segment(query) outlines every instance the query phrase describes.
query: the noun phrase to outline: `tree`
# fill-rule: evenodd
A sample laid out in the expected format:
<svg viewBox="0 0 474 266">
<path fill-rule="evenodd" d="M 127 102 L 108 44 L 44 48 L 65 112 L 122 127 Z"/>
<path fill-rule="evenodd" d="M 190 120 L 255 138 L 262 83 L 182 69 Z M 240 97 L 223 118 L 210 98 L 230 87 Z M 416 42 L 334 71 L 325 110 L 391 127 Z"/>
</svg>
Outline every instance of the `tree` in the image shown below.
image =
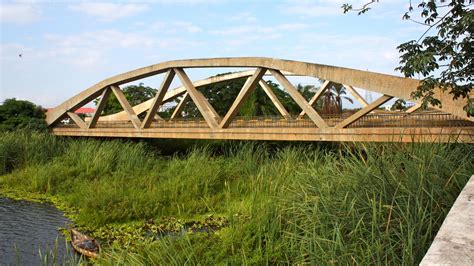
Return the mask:
<svg viewBox="0 0 474 266">
<path fill-rule="evenodd" d="M 40 106 L 38 106 L 28 101 L 21 100 L 17 100 L 14 98 L 6 99 L 0 106 L 0 131 L 12 131 L 20 129 L 23 129 L 35 131 L 46 131 L 48 127 L 45 120 L 45 110 Z"/>
<path fill-rule="evenodd" d="M 314 85 L 307 85 L 297 84 L 296 88 L 303 97 L 308 101 L 310 100 L 312 96 L 316 93 L 317 89 Z"/>
<path fill-rule="evenodd" d="M 337 105 L 337 101 L 336 101 L 334 93 L 330 90 L 327 90 L 323 92 L 321 99 L 318 100 L 321 102 L 321 113 L 324 114 L 335 114 L 337 113 L 339 109 Z"/>
<path fill-rule="evenodd" d="M 406 109 L 406 102 L 402 99 L 397 99 L 393 104 L 391 107 L 391 110 L 394 111 L 399 110 L 397 111 L 402 111 Z"/>
<path fill-rule="evenodd" d="M 347 93 L 345 88 L 342 84 L 331 82 L 327 85 L 326 91 L 322 95 L 320 102 L 321 109 L 322 113 L 327 114 L 341 114 L 343 110 L 342 104 L 343 100 L 350 101 L 348 102 L 353 103 L 353 99 L 344 95 L 348 94 Z"/>
<path fill-rule="evenodd" d="M 245 83 L 247 78 L 243 77 L 238 79 L 228 80 L 203 86 L 198 89 L 205 97 L 211 105 L 221 117 L 225 116 Z M 258 85 L 241 107 L 237 116 L 276 116 L 281 115 L 274 104 L 261 87 Z M 292 115 L 297 115 L 303 110 L 299 106 L 286 91 L 280 88 L 279 84 L 269 80 L 265 82 L 269 85 L 273 92 L 291 116 Z M 309 101 L 318 89 L 313 85 L 307 85 L 297 84 L 295 87 L 304 98 Z M 202 116 L 193 101 L 188 101 L 183 108 L 183 117 L 193 118 Z M 346 94 L 344 88 L 338 95 Z M 231 73 L 223 73 L 218 75 L 225 75 Z M 168 111 L 172 113 L 174 108 Z"/>
<path fill-rule="evenodd" d="M 213 107 L 220 116 L 224 116 L 234 101 L 245 82 L 247 78 L 239 78 L 232 80 L 228 80 L 216 83 L 206 85 L 199 88 L 199 90 L 208 101 Z M 200 113 L 198 109 L 192 100 L 189 100 L 185 105 L 183 109 L 184 117 L 199 117 Z M 225 75 L 231 73 L 224 73 L 216 75 L 217 76 Z"/>
<path fill-rule="evenodd" d="M 154 97 L 157 91 L 157 90 L 147 86 L 146 87 L 143 83 L 139 83 L 139 85 L 130 85 L 123 88 L 123 92 L 130 105 L 134 106 L 150 99 Z M 107 100 L 106 106 L 104 110 L 104 115 L 112 114 L 123 111 L 122 107 L 116 98 L 112 93 Z M 97 98 L 94 102 L 97 105 L 99 101 Z"/>
<path fill-rule="evenodd" d="M 343 85 L 338 83 L 330 82 L 329 87 L 329 91 L 330 91 L 334 94 L 335 98 L 339 113 L 342 113 L 343 108 L 342 107 L 342 101 L 343 99 L 350 102 L 352 105 L 353 101 L 352 98 L 345 96 L 343 96 L 347 94 L 346 89 Z"/>
<path fill-rule="evenodd" d="M 243 77 L 237 79 L 224 81 L 203 86 L 198 89 L 205 97 L 211 105 L 222 118 L 225 115 L 237 97 L 247 78 Z M 262 116 L 279 115 L 278 111 L 272 102 L 259 85 L 257 87 L 241 107 L 238 116 Z M 290 114 L 298 114 L 301 110 L 291 98 L 288 93 L 282 90 L 277 83 L 270 81 L 266 81 L 270 86 L 277 97 L 287 109 Z M 183 109 L 184 117 L 197 117 L 201 116 L 199 111 L 193 101 L 188 101 Z M 219 75 L 224 75 L 230 73 L 224 73 Z"/>
<path fill-rule="evenodd" d="M 266 94 L 259 84 L 257 87 L 252 93 L 249 97 L 244 103 L 239 112 L 239 115 L 244 116 L 268 116 L 279 115 L 278 111 L 274 105 L 271 100 Z M 274 92 L 278 88 L 278 84 L 271 82 L 268 83 Z"/>
<path fill-rule="evenodd" d="M 401 54 L 400 59 L 400 66 L 395 69 L 402 72 L 406 77 L 423 76 L 421 83 L 411 96 L 416 99 L 422 99 L 424 108 L 429 104 L 442 107 L 440 100 L 435 97 L 434 93 L 438 88 L 453 95 L 453 99 L 461 98 L 465 99 L 464 109 L 468 116 L 474 116 L 474 99 L 469 95 L 473 87 L 474 67 L 473 54 L 474 12 L 471 8 L 473 0 L 453 0 L 437 3 L 433 0 L 421 1 L 417 6 L 424 21 L 418 21 L 412 18 L 413 7 L 410 0 L 409 10 L 403 15 L 403 19 L 427 26 L 426 30 L 417 40 L 413 40 L 400 44 L 397 48 Z M 355 11 L 362 14 L 368 11 L 375 0 L 372 0 L 356 10 L 349 3 L 342 6 L 344 13 L 350 11 Z M 434 30 L 435 34 L 429 35 Z"/>
</svg>

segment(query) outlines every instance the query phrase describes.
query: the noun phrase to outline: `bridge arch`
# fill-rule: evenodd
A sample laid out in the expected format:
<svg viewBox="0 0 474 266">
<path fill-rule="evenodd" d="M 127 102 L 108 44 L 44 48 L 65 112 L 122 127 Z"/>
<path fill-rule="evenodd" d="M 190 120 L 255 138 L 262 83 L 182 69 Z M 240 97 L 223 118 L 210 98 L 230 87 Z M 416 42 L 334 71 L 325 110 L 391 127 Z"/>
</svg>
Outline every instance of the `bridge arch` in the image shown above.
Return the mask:
<svg viewBox="0 0 474 266">
<path fill-rule="evenodd" d="M 164 62 L 137 69 L 108 78 L 79 93 L 48 112 L 46 120 L 48 124 L 54 128 L 62 118 L 69 116 L 79 125 L 80 129 L 72 130 L 54 129 L 55 134 L 64 135 L 81 135 L 98 136 L 106 131 L 94 128 L 99 121 L 115 121 L 128 117 L 134 125 L 133 131 L 120 134 L 124 136 L 145 137 L 153 136 L 156 129 L 150 128 L 155 113 L 158 107 L 168 100 L 178 96 L 184 95 L 194 101 L 210 128 L 209 137 L 213 134 L 228 134 L 229 138 L 239 138 L 243 133 L 237 133 L 229 128 L 238 110 L 249 94 L 259 84 L 265 87 L 261 82 L 263 75 L 270 73 L 287 91 L 314 124 L 313 132 L 316 128 L 321 135 L 340 134 L 345 130 L 346 134 L 350 132 L 349 126 L 368 114 L 373 110 L 394 97 L 420 103 L 409 95 L 419 86 L 419 80 L 359 70 L 305 62 L 259 57 L 242 57 L 238 58 L 215 58 L 180 60 Z M 356 99 L 364 103 L 364 99 L 352 88 L 356 87 L 375 92 L 381 93 L 382 97 L 369 104 L 365 104 L 363 109 L 333 126 L 329 126 L 311 106 L 295 89 L 285 76 L 286 74 L 314 77 L 324 80 L 344 84 Z M 203 85 L 240 77 L 247 77 L 247 81 L 236 100 L 228 112 L 223 118 L 219 117 L 213 108 L 196 88 Z M 164 73 L 165 78 L 161 87 L 154 99 L 133 107 L 128 103 L 119 89 L 119 85 Z M 105 98 L 110 93 L 115 93 L 125 111 L 114 116 L 100 117 L 101 109 L 100 103 L 97 112 L 89 122 L 81 121 L 73 114 L 74 110 L 99 97 Z M 457 134 L 465 135 L 472 138 L 472 128 L 469 123 L 474 120 L 466 116 L 461 99 L 455 100 L 448 93 L 438 90 L 435 96 L 443 102 L 443 106 L 440 110 L 467 121 L 468 127 L 456 128 Z M 193 83 L 185 73 L 185 69 L 192 68 L 222 68 L 229 67 L 253 68 L 255 71 L 245 71 L 217 77 L 213 77 Z M 183 86 L 174 90 L 168 91 L 169 86 L 175 75 L 179 77 Z M 275 136 L 275 131 L 264 130 L 262 134 L 267 134 L 263 139 L 282 138 Z M 285 111 L 278 108 L 279 102 L 269 91 L 269 95 L 283 116 Z M 148 112 L 143 122 L 138 118 L 137 113 Z M 400 128 L 387 135 L 405 132 L 407 128 Z M 319 139 L 314 136 L 317 132 L 311 137 L 300 137 L 305 140 Z M 408 128 L 414 132 L 423 131 L 416 127 Z M 204 133 L 195 133 L 200 138 L 207 138 Z M 321 140 L 338 139 L 333 137 L 325 137 Z M 363 133 L 365 139 L 372 133 Z M 184 132 L 175 136 L 188 136 Z M 342 140 L 352 140 L 348 136 Z M 261 138 L 257 134 L 253 139 Z M 314 95 L 314 102 L 318 95 Z"/>
</svg>

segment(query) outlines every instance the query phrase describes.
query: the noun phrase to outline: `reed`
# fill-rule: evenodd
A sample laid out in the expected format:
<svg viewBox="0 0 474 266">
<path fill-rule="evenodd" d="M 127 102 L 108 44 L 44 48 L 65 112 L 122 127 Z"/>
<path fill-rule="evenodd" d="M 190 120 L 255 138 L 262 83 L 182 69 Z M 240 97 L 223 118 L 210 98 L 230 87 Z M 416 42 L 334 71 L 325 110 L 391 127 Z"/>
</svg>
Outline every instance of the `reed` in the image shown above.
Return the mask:
<svg viewBox="0 0 474 266">
<path fill-rule="evenodd" d="M 417 264 L 428 248 L 450 207 L 474 170 L 474 159 L 472 145 L 447 144 L 367 144 L 325 145 L 303 143 L 274 146 L 268 143 L 246 142 L 227 142 L 212 146 L 191 147 L 186 152 L 163 157 L 151 143 L 119 140 L 60 139 L 49 136 L 23 136 L 19 139 L 7 134 L 0 137 L 0 151 L 4 174 L 0 178 L 0 187 L 56 196 L 66 205 L 80 210 L 75 219 L 79 225 L 86 225 L 90 228 L 138 223 L 172 217 L 186 221 L 214 215 L 225 216 L 229 224 L 215 233 L 196 233 L 178 237 L 163 237 L 153 241 L 132 236 L 128 246 L 105 245 L 105 253 L 99 262 L 105 264 L 214 264 L 220 262 L 232 264 L 294 263 L 301 264 Z"/>
<path fill-rule="evenodd" d="M 70 244 L 66 241 L 62 242 L 57 238 L 54 243 L 53 247 L 46 246 L 43 250 L 39 249 L 38 251 L 40 259 L 40 265 L 48 266 L 51 265 L 62 265 L 67 266 L 72 265 L 70 266 L 77 265 L 87 265 L 87 264 L 84 258 L 74 253 Z M 21 256 L 21 254 L 18 255 Z"/>
</svg>

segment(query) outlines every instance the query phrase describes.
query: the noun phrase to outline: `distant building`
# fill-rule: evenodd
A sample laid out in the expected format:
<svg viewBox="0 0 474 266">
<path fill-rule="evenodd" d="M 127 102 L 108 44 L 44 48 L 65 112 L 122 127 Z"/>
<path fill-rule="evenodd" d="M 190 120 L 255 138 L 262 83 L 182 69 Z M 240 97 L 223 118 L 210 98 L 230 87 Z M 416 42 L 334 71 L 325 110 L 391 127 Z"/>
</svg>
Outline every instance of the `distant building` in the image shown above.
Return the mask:
<svg viewBox="0 0 474 266">
<path fill-rule="evenodd" d="M 95 108 L 82 107 L 74 111 L 74 113 L 75 113 L 82 116 L 92 116 L 94 114 L 95 110 Z M 47 112 L 55 108 L 46 108 Z"/>
<path fill-rule="evenodd" d="M 83 107 L 78 109 L 77 110 L 73 112 L 80 115 L 88 116 L 92 116 L 94 114 L 95 110 L 94 108 Z"/>
<path fill-rule="evenodd" d="M 83 107 L 74 111 L 74 113 L 78 114 L 80 117 L 87 121 L 90 116 L 91 118 L 96 109 L 95 108 Z M 71 122 L 71 120 L 68 116 L 61 121 L 61 123 L 66 124 L 70 124 Z M 46 108 L 47 111 L 54 109 L 55 108 Z"/>
</svg>

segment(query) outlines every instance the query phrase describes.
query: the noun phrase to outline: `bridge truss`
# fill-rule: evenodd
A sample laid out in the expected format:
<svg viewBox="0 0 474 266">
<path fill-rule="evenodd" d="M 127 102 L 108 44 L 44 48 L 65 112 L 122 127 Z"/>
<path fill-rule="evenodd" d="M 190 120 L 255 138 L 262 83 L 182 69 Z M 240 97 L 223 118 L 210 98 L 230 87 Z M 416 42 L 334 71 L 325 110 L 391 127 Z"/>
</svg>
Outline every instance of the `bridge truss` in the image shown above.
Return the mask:
<svg viewBox="0 0 474 266">
<path fill-rule="evenodd" d="M 419 80 L 345 68 L 302 62 L 268 58 L 246 57 L 248 58 L 215 58 L 169 61 L 130 71 L 104 80 L 81 92 L 48 112 L 46 120 L 55 135 L 68 136 L 162 138 L 271 140 L 405 142 L 419 141 L 456 142 L 474 143 L 474 121 L 472 117 L 467 117 L 462 108 L 464 104 L 462 99 L 453 100 L 451 95 L 438 89 L 435 96 L 442 101 L 443 106 L 435 111 L 420 111 L 420 102 L 411 98 L 409 94 L 417 88 Z M 326 90 L 330 81 L 342 84 L 363 107 L 359 111 L 335 116 L 322 115 L 313 106 Z M 221 118 L 200 90 L 203 86 L 239 78 L 246 78 L 246 82 L 226 114 Z M 154 98 L 134 106 L 129 103 L 120 88 L 121 85 L 159 74 L 164 74 L 163 81 Z M 255 89 L 262 89 L 273 103 L 281 116 L 273 117 L 242 118 L 237 116 L 241 107 Z M 308 102 L 288 79 L 288 75 L 316 77 L 324 81 L 314 96 Z M 286 91 L 302 110 L 299 115 L 290 115 L 271 88 L 263 79 L 265 75 L 271 75 Z M 192 82 L 185 71 L 191 68 L 222 68 L 225 67 L 251 68 L 249 70 L 216 76 Z M 417 103 L 404 112 L 381 112 L 376 109 L 393 98 L 403 99 Z M 115 95 L 124 111 L 112 115 L 101 116 L 108 98 L 111 94 Z M 73 111 L 98 98 L 95 114 L 87 120 L 81 118 Z M 203 118 L 180 118 L 184 105 L 189 101 L 193 101 Z M 168 102 L 181 98 L 170 118 L 159 117 L 157 113 L 160 107 Z M 379 98 L 369 102 L 356 91 L 355 87 L 382 94 Z M 183 86 L 169 90 L 175 76 Z M 62 122 L 68 118 L 74 122 L 69 124 Z"/>
</svg>

